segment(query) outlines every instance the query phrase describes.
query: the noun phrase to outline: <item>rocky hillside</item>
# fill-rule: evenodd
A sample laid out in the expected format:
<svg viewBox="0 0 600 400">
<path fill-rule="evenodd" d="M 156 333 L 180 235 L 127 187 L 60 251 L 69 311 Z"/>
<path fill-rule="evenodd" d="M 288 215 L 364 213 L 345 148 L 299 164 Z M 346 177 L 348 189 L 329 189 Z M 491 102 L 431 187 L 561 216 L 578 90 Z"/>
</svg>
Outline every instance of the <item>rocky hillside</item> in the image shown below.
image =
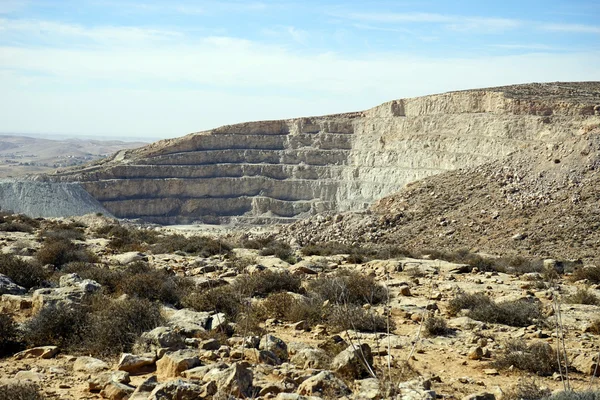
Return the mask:
<svg viewBox="0 0 600 400">
<path fill-rule="evenodd" d="M 484 164 L 523 148 L 550 148 L 589 129 L 599 121 L 600 82 L 521 85 L 450 93 L 392 101 L 363 112 L 277 121 L 249 122 L 192 134 L 177 139 L 161 141 L 135 150 L 122 151 L 105 161 L 93 165 L 39 178 L 44 180 L 81 182 L 87 191 L 116 217 L 141 218 L 158 223 L 226 222 L 232 219 L 243 222 L 288 222 L 320 212 L 365 209 L 374 201 L 399 190 L 408 183 L 447 171 Z"/>
<path fill-rule="evenodd" d="M 592 262 L 600 262 L 600 191 L 600 121 L 596 119 L 595 125 L 591 125 L 577 137 L 554 144 L 537 144 L 490 163 L 440 174 L 411 184 L 398 193 L 381 199 L 372 208 L 370 213 L 321 216 L 297 223 L 286 228 L 286 234 L 301 244 L 326 241 L 353 243 L 367 242 L 400 244 L 409 248 L 458 249 L 463 247 L 502 255 L 509 254 L 532 255 L 541 257 L 572 258 Z"/>
</svg>

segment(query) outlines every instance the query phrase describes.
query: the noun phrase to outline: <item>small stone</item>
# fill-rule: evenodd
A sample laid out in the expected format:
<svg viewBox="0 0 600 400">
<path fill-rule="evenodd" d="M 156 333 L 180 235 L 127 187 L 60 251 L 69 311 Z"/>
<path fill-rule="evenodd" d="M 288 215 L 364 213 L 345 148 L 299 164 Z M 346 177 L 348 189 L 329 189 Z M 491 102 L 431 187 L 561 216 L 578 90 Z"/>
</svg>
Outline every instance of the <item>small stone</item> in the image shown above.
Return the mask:
<svg viewBox="0 0 600 400">
<path fill-rule="evenodd" d="M 483 350 L 481 347 L 477 346 L 470 349 L 468 355 L 467 354 L 468 359 L 473 360 L 479 360 L 483 358 Z"/>
</svg>

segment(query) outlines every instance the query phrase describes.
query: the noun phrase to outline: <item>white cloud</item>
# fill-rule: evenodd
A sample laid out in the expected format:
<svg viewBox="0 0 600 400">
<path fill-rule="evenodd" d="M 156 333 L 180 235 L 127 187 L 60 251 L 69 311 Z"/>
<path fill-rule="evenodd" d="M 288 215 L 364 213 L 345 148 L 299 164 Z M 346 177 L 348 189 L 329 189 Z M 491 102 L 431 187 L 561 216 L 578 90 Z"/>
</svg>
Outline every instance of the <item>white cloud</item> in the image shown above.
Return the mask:
<svg viewBox="0 0 600 400">
<path fill-rule="evenodd" d="M 559 32 L 572 33 L 583 33 L 600 34 L 600 26 L 587 25 L 581 24 L 542 24 L 541 27 L 543 30 Z"/>
</svg>

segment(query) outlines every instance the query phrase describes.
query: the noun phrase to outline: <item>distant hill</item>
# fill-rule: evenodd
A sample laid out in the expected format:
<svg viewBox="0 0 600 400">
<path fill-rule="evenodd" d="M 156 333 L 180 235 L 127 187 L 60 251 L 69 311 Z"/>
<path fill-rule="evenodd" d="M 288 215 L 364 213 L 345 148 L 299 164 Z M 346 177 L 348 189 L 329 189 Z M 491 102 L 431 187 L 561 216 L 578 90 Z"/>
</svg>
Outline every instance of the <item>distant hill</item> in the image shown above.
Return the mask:
<svg viewBox="0 0 600 400">
<path fill-rule="evenodd" d="M 58 169 L 83 164 L 106 157 L 120 150 L 140 147 L 146 144 L 145 142 L 128 142 L 116 140 L 70 139 L 51 139 L 8 134 L 0 134 L 0 178 L 15 177 L 23 176 L 28 174 L 51 173 Z"/>
</svg>

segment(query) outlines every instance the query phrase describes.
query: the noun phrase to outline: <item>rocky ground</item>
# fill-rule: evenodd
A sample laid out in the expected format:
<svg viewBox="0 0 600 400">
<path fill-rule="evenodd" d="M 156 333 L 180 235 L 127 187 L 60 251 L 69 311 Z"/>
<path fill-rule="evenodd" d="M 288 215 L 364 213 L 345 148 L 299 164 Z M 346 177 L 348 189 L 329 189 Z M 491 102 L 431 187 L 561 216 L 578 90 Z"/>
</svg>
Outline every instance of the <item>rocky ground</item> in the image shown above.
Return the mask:
<svg viewBox="0 0 600 400">
<path fill-rule="evenodd" d="M 292 248 L 265 235 L 228 234 L 223 241 L 174 236 L 163 229 L 121 225 L 102 216 L 89 216 L 69 221 L 35 220 L 3 214 L 0 226 L 0 311 L 0 352 L 0 400 L 36 389 L 40 398 L 73 399 L 222 399 L 226 398 L 287 399 L 324 398 L 372 399 L 497 398 L 539 398 L 553 390 L 597 388 L 595 357 L 600 349 L 599 271 L 553 260 L 521 262 L 522 269 L 506 269 L 471 254 L 465 263 L 451 263 L 422 252 L 419 259 L 399 255 L 400 250 L 373 250 L 329 244 L 321 248 Z"/>
<path fill-rule="evenodd" d="M 409 184 L 397 194 L 381 199 L 366 213 L 349 213 L 334 215 L 319 215 L 283 228 L 281 234 L 302 245 L 314 242 L 336 241 L 346 243 L 391 243 L 409 248 L 452 249 L 467 248 L 477 252 L 484 252 L 500 255 L 526 255 L 544 258 L 581 259 L 586 264 L 598 264 L 600 260 L 600 193 L 597 189 L 600 184 L 600 131 L 597 125 L 590 125 L 589 130 L 570 140 L 548 146 L 539 146 L 512 154 L 505 158 L 477 167 L 447 172 Z"/>
</svg>

